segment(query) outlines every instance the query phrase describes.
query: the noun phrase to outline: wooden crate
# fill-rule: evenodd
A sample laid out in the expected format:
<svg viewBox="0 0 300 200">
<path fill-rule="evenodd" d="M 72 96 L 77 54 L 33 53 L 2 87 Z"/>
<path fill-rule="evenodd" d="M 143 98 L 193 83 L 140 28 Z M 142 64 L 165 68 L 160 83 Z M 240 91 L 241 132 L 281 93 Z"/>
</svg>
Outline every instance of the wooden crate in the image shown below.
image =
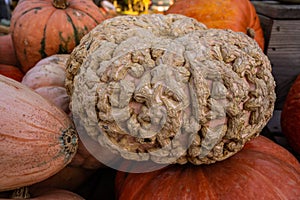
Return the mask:
<svg viewBox="0 0 300 200">
<path fill-rule="evenodd" d="M 271 62 L 274 76 L 276 83 L 276 93 L 277 97 L 275 109 L 280 110 L 282 109 L 286 96 L 297 75 L 300 74 L 300 4 L 284 4 L 277 1 L 252 1 L 252 2 L 256 9 L 256 11 L 259 16 L 264 33 L 265 41 L 265 51 Z"/>
</svg>

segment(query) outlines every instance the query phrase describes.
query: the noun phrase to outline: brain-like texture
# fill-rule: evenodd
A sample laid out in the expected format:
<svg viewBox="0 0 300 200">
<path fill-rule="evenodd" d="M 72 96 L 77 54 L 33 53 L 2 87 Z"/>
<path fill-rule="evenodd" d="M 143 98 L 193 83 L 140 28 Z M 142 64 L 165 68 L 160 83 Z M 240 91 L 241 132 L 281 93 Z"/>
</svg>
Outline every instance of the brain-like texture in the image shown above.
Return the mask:
<svg viewBox="0 0 300 200">
<path fill-rule="evenodd" d="M 85 129 L 88 136 L 101 145 L 128 160 L 151 161 L 162 164 L 179 163 L 208 164 L 225 159 L 242 149 L 245 143 L 252 138 L 258 135 L 272 115 L 275 99 L 274 89 L 275 85 L 271 72 L 270 62 L 254 40 L 242 33 L 237 33 L 229 30 L 207 29 L 203 24 L 185 16 L 172 14 L 167 15 L 154 14 L 137 16 L 120 16 L 104 21 L 83 38 L 80 44 L 73 51 L 67 64 L 67 72 L 66 87 L 72 101 L 70 105 L 75 116 L 80 119 L 80 123 Z"/>
</svg>

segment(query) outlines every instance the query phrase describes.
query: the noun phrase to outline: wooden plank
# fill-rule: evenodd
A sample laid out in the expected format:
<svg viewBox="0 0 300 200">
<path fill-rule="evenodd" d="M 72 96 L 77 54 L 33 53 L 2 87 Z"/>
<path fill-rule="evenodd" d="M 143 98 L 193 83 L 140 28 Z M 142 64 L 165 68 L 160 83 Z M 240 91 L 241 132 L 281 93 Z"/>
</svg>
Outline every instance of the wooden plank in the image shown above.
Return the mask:
<svg viewBox="0 0 300 200">
<path fill-rule="evenodd" d="M 257 13 L 263 15 L 267 16 L 274 19 L 300 19 L 300 4 L 288 4 L 282 3 L 278 1 L 251 1 L 255 8 Z"/>
<path fill-rule="evenodd" d="M 275 108 L 278 109 L 282 109 L 287 94 L 298 74 L 300 74 L 300 20 L 273 20 L 272 28 L 269 40 L 267 55 L 271 61 L 272 67 L 272 73 L 276 82 L 276 86 L 275 90 L 277 97 Z"/>
<path fill-rule="evenodd" d="M 271 34 L 273 24 L 273 20 L 271 18 L 258 14 L 260 21 L 261 26 L 263 30 L 264 38 L 265 42 L 264 43 L 265 50 L 264 48 L 264 53 L 267 54 L 268 47 L 269 43 L 269 41 Z"/>
<path fill-rule="evenodd" d="M 285 68 L 290 67 L 300 67 L 300 20 L 274 20 L 271 33 L 269 40 L 267 55 L 272 61 L 275 66 L 281 66 Z"/>
</svg>

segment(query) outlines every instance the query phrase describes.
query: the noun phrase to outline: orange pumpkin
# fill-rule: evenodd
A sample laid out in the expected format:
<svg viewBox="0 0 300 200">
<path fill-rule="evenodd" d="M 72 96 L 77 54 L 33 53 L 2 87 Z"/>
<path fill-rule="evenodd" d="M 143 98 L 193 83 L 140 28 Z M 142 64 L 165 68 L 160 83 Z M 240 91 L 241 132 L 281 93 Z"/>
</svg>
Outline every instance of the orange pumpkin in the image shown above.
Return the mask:
<svg viewBox="0 0 300 200">
<path fill-rule="evenodd" d="M 1 74 L 5 76 L 13 79 L 20 82 L 20 80 L 21 82 L 24 75 L 18 67 L 12 65 L 2 64 L 0 62 L 0 74 Z"/>
<path fill-rule="evenodd" d="M 245 200 L 262 199 L 298 199 L 300 195 L 300 165 L 296 158 L 285 149 L 263 136 L 259 136 L 245 145 L 244 149 L 230 158 L 221 162 L 206 166 L 177 165 L 169 166 L 160 170 L 147 173 L 136 173 L 129 174 L 122 172 L 117 173 L 116 181 L 117 199 L 122 200 L 137 200 L 141 199 L 145 200 L 164 199 L 193 199 L 197 200 L 206 199 L 215 200 L 220 199 L 224 200 L 241 199 Z"/>
<path fill-rule="evenodd" d="M 262 49 L 264 49 L 264 39 L 263 32 L 261 27 L 259 18 L 256 12 L 255 8 L 249 0 L 191 0 L 187 1 L 183 0 L 177 0 L 166 12 L 166 14 L 173 13 L 185 15 L 189 17 L 192 17 L 205 24 L 209 28 L 230 29 L 234 31 L 246 33 L 254 38 Z"/>
<path fill-rule="evenodd" d="M 9 190 L 33 184 L 46 179 L 62 170 L 72 159 L 76 152 L 78 144 L 78 137 L 72 122 L 66 113 L 26 86 L 10 78 L 0 75 L 0 109 L 1 113 L 0 118 L 0 170 L 0 191 Z"/>
<path fill-rule="evenodd" d="M 300 76 L 299 74 L 295 81 L 291 87 L 285 100 L 283 108 L 281 114 L 281 126 L 283 134 L 284 134 L 293 150 L 299 154 L 300 154 L 300 130 L 299 126 L 300 116 Z"/>
<path fill-rule="evenodd" d="M 65 66 L 66 62 L 69 57 L 69 54 L 56 54 L 51 56 L 50 56 L 41 60 L 32 68 L 27 72 L 23 78 L 22 83 L 27 86 L 34 90 L 42 96 L 48 100 L 52 102 L 67 113 L 70 113 L 69 106 L 69 97 L 66 92 L 64 85 L 65 77 Z"/>
<path fill-rule="evenodd" d="M 24 72 L 26 72 L 40 60 L 54 54 L 61 54 L 70 53 L 77 44 L 79 44 L 81 38 L 99 23 L 109 17 L 99 9 L 93 1 L 89 0 L 20 0 L 13 12 L 12 16 L 10 29 L 17 56 Z"/>
<path fill-rule="evenodd" d="M 6 34 L 8 35 L 1 35 L 0 38 L 0 64 L 5 64 L 9 65 L 18 66 L 20 65 L 18 59 L 17 60 L 15 49 L 12 40 L 11 34 Z"/>
</svg>

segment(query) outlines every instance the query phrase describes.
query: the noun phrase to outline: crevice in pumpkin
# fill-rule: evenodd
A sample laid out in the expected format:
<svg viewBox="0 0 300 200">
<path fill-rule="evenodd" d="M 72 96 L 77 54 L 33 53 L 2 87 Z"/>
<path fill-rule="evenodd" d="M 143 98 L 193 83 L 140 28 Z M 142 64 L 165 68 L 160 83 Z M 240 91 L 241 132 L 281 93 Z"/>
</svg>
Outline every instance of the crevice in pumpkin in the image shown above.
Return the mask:
<svg viewBox="0 0 300 200">
<path fill-rule="evenodd" d="M 45 51 L 46 41 L 46 30 L 47 26 L 46 24 L 43 30 L 43 37 L 40 43 L 41 45 L 41 49 L 40 47 L 39 53 L 40 53 L 42 58 L 44 58 L 48 56 Z"/>
</svg>

